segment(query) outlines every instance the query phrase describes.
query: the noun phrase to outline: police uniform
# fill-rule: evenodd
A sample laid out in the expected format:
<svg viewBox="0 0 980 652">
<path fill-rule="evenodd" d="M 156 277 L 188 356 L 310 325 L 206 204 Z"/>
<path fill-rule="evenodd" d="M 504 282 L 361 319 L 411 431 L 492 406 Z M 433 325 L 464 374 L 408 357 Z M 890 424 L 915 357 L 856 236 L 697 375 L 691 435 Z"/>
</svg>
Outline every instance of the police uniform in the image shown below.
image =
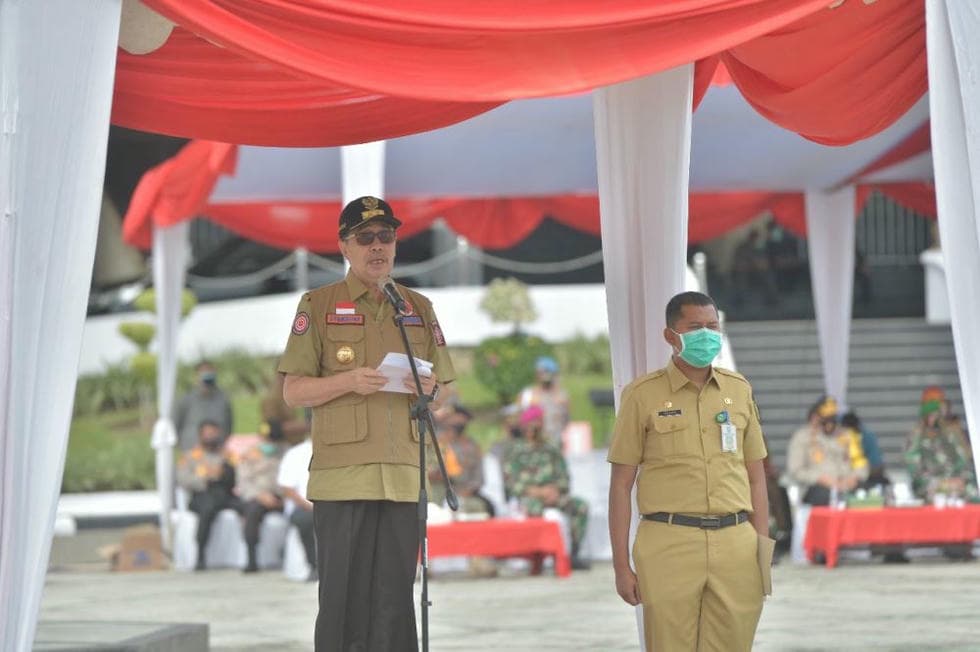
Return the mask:
<svg viewBox="0 0 980 652">
<path fill-rule="evenodd" d="M 314 504 L 319 580 L 320 606 L 316 629 L 316 650 L 416 650 L 416 632 L 412 593 L 419 541 L 417 510 L 419 487 L 418 430 L 409 413 L 414 396 L 406 393 L 376 392 L 365 396 L 351 391 L 312 409 L 312 436 L 313 450 L 307 496 Z M 377 368 L 388 352 L 405 352 L 391 304 L 378 298 L 352 273 L 342 281 L 306 293 L 300 301 L 279 372 L 296 376 L 325 377 L 361 367 Z M 400 285 L 398 290 L 414 309 L 404 322 L 415 357 L 430 360 L 440 383 L 453 381 L 455 373 L 429 299 Z"/>
<path fill-rule="evenodd" d="M 750 650 L 763 602 L 763 581 L 758 560 L 759 544 L 757 533 L 747 518 L 752 506 L 746 463 L 766 457 L 758 413 L 748 381 L 735 372 L 715 367 L 701 390 L 671 362 L 664 368 L 636 380 L 624 389 L 607 461 L 639 468 L 637 499 L 641 520 L 632 551 L 643 606 L 646 647 L 650 651 L 701 650 Z M 723 428 L 727 424 L 736 428 L 733 439 L 723 442 Z M 724 517 L 719 520 L 690 517 Z"/>
</svg>

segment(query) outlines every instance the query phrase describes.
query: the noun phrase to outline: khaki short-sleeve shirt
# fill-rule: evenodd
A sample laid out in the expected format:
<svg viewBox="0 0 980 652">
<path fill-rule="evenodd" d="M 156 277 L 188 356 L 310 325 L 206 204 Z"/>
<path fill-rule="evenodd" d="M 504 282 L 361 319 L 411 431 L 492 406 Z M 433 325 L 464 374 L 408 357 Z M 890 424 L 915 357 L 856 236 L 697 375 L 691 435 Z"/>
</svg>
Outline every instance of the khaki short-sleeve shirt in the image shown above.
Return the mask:
<svg viewBox="0 0 980 652">
<path fill-rule="evenodd" d="M 409 416 L 409 407 L 414 397 L 408 394 L 381 392 L 365 396 L 349 392 L 313 409 L 311 436 L 313 447 L 308 497 L 317 500 L 388 500 L 412 502 L 417 500 L 419 487 L 417 429 Z M 286 349 L 279 366 L 280 373 L 312 377 L 325 377 L 364 366 L 376 369 L 387 352 L 405 353 L 400 333 L 394 321 L 394 311 L 386 301 L 379 301 L 359 279 L 349 274 L 345 280 L 310 292 L 301 298 Z M 452 382 L 456 376 L 442 333 L 430 302 L 423 296 L 399 285 L 399 290 L 412 305 L 415 314 L 406 320 L 406 330 L 416 357 L 431 361 L 440 383 Z"/>
<path fill-rule="evenodd" d="M 637 496 L 640 514 L 663 512 L 708 515 L 722 515 L 752 508 L 746 463 L 762 459 L 767 455 L 758 412 L 748 381 L 740 374 L 716 367 L 701 390 L 687 379 L 671 360 L 666 367 L 636 380 L 624 389 L 608 456 L 608 462 L 640 467 Z M 736 450 L 728 453 L 722 449 L 722 418 L 727 418 L 736 429 Z"/>
</svg>

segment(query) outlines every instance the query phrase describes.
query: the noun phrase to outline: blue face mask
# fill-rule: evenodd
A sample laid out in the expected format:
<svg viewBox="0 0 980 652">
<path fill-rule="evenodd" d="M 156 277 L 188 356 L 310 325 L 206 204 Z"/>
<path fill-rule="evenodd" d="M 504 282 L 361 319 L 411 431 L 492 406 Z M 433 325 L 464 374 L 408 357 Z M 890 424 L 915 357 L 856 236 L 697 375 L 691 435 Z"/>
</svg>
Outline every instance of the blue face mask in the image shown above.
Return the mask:
<svg viewBox="0 0 980 652">
<path fill-rule="evenodd" d="M 684 361 L 694 367 L 701 368 L 708 367 L 721 351 L 722 345 L 722 337 L 720 332 L 706 328 L 696 330 L 684 333 L 673 332 L 679 336 L 682 345 L 678 355 Z"/>
</svg>

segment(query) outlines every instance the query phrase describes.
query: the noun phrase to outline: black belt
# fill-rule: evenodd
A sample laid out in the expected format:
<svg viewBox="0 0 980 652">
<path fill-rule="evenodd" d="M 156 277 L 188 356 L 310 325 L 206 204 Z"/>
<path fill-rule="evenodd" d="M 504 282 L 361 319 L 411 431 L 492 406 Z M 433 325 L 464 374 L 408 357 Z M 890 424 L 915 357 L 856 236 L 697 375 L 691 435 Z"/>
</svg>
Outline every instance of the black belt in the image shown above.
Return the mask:
<svg viewBox="0 0 980 652">
<path fill-rule="evenodd" d="M 721 516 L 713 516 L 701 517 L 661 512 L 641 515 L 643 519 L 677 525 L 695 527 L 712 530 L 736 525 L 748 521 L 750 515 L 746 510 Z"/>
</svg>

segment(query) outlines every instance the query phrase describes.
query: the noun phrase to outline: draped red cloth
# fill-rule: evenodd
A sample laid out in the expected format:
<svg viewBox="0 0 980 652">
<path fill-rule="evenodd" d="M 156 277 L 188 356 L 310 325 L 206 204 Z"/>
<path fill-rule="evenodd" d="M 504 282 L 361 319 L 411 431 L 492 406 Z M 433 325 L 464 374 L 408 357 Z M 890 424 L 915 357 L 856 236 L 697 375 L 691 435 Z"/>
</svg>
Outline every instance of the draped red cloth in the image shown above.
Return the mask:
<svg viewBox="0 0 980 652">
<path fill-rule="evenodd" d="M 299 147 L 334 146 L 392 138 L 443 127 L 469 118 L 500 105 L 496 102 L 453 102 L 391 97 L 299 77 L 294 73 L 214 45 L 182 29 L 176 28 L 165 45 L 149 55 L 131 55 L 120 49 L 118 53 L 112 113 L 112 123 L 130 128 L 176 136 L 252 145 Z"/>
<path fill-rule="evenodd" d="M 147 0 L 147 4 L 181 25 L 162 49 L 147 55 L 119 54 L 113 122 L 122 126 L 180 136 L 239 143 L 291 146 L 351 144 L 427 130 L 461 121 L 511 99 L 579 92 L 653 73 L 698 60 L 694 104 L 703 96 L 718 57 L 752 105 L 769 119 L 820 143 L 841 144 L 867 137 L 889 125 L 922 94 L 926 86 L 923 7 L 921 2 L 877 2 L 871 6 L 852 0 L 831 11 L 824 0 L 632 0 L 613 3 L 573 0 L 557 4 L 546 0 L 310 0 L 299 4 L 276 0 Z"/>
<path fill-rule="evenodd" d="M 858 213 L 874 191 L 878 191 L 898 204 L 923 216 L 936 219 L 938 214 L 937 209 L 934 183 L 902 182 L 862 185 L 857 187 L 856 201 Z"/>
<path fill-rule="evenodd" d="M 171 226 L 197 214 L 208 199 L 221 174 L 233 174 L 237 161 L 237 146 L 207 141 L 193 141 L 186 145 L 173 157 L 148 171 L 141 179 L 131 199 L 123 225 L 123 239 L 130 244 L 145 249 L 151 248 L 153 226 L 165 227 Z"/>
<path fill-rule="evenodd" d="M 835 9 L 819 12 L 722 53 L 722 59 L 740 91 L 755 109 L 772 122 L 822 144 L 844 145 L 877 133 L 902 116 L 927 89 L 924 2 L 878 2 L 871 5 L 850 1 Z"/>
<path fill-rule="evenodd" d="M 620 0 L 611 3 L 592 0 L 468 0 L 311 0 L 289 3 L 278 0 L 144 0 L 147 5 L 174 22 L 212 42 L 253 59 L 268 62 L 305 77 L 394 96 L 446 101 L 499 102 L 517 98 L 551 96 L 586 91 L 692 62 L 770 32 L 826 8 L 826 0 Z"/>
<path fill-rule="evenodd" d="M 844 185 L 876 172 L 890 167 L 931 150 L 931 122 L 927 119 L 923 124 L 890 150 L 855 173 L 840 185 Z"/>
</svg>

